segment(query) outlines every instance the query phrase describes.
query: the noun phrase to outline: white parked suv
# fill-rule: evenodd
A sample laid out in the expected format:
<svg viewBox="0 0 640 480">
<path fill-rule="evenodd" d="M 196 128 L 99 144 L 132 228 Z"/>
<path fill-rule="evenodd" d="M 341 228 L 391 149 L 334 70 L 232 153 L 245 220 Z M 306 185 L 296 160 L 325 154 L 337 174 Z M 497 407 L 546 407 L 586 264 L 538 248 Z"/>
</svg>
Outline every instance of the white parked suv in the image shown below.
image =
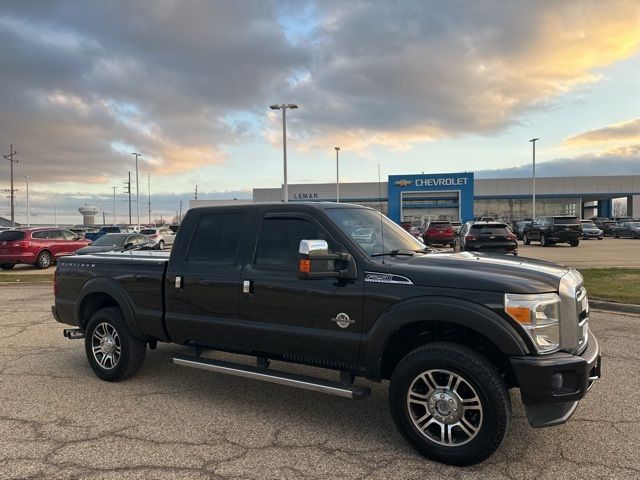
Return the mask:
<svg viewBox="0 0 640 480">
<path fill-rule="evenodd" d="M 149 237 L 154 243 L 154 248 L 161 250 L 168 246 L 172 246 L 175 238 L 175 234 L 170 228 L 166 227 L 160 227 L 156 228 L 146 228 L 142 229 L 140 233 Z"/>
</svg>

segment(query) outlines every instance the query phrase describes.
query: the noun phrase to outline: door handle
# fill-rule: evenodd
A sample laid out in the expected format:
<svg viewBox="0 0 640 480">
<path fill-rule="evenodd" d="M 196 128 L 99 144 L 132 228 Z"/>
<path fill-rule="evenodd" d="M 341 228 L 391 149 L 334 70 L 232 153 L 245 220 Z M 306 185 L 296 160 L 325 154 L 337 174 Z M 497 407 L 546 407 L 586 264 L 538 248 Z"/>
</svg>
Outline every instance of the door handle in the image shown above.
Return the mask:
<svg viewBox="0 0 640 480">
<path fill-rule="evenodd" d="M 182 288 L 182 277 L 180 276 L 176 276 L 175 279 L 175 288 L 180 289 Z"/>
<path fill-rule="evenodd" d="M 244 280 L 243 283 L 243 293 L 249 294 L 250 293 L 251 293 L 252 282 L 249 280 Z"/>
</svg>

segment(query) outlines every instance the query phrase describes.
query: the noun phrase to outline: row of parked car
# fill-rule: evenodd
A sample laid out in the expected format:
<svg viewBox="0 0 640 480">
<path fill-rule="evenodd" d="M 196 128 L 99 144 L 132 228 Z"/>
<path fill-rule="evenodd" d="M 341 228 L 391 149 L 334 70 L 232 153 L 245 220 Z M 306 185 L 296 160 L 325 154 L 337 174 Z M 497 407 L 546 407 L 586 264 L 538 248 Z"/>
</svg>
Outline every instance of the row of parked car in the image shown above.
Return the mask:
<svg viewBox="0 0 640 480">
<path fill-rule="evenodd" d="M 560 243 L 567 243 L 573 247 L 577 247 L 582 239 L 595 239 L 602 240 L 607 233 L 616 238 L 627 237 L 640 239 L 640 219 L 604 220 L 582 220 L 570 215 L 555 215 L 510 222 L 501 222 L 492 217 L 483 217 L 464 223 L 441 220 L 429 222 L 424 228 L 403 224 L 401 225 L 415 236 L 423 240 L 426 245 L 448 245 L 458 251 L 477 251 L 518 255 L 518 240 L 522 240 L 525 245 L 529 245 L 533 242 L 539 242 L 541 246 L 545 247 Z"/>
<path fill-rule="evenodd" d="M 101 252 L 162 249 L 172 246 L 176 234 L 167 227 L 153 227 L 141 229 L 139 233 L 131 227 L 109 226 L 100 228 L 97 232 L 88 232 L 84 234 L 63 228 L 53 227 L 25 228 L 4 230 L 0 232 L 0 269 L 7 270 L 13 269 L 17 264 L 30 264 L 42 269 L 48 268 L 60 257 L 74 254 L 81 255 Z"/>
</svg>

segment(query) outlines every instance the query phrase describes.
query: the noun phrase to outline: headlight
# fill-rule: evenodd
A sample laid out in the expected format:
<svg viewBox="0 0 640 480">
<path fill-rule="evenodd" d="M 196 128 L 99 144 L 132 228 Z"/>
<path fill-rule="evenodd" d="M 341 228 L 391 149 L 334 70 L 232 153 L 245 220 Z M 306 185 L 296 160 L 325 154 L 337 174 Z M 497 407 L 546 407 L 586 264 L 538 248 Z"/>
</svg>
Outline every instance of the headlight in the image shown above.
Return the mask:
<svg viewBox="0 0 640 480">
<path fill-rule="evenodd" d="M 539 355 L 558 351 L 560 344 L 560 331 L 559 327 L 560 297 L 552 292 L 547 294 L 526 295 L 518 294 L 505 294 L 505 310 L 508 315 L 521 325 L 533 342 Z"/>
</svg>

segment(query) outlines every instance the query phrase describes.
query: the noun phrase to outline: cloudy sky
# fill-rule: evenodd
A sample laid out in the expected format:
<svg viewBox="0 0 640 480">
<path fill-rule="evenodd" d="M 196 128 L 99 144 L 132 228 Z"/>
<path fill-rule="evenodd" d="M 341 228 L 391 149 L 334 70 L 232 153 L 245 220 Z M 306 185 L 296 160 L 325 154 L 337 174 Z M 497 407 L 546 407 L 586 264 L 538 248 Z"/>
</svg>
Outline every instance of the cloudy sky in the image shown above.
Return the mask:
<svg viewBox="0 0 640 480">
<path fill-rule="evenodd" d="M 77 207 L 86 202 L 111 212 L 113 185 L 117 187 L 118 218 L 123 221 L 127 207 L 122 187 L 128 171 L 134 169 L 133 151 L 141 152 L 141 195 L 147 196 L 146 175 L 151 174 L 153 213 L 174 216 L 181 199 L 187 204 L 197 183 L 201 198 L 249 197 L 252 187 L 278 187 L 282 182 L 281 117 L 267 108 L 271 103 L 297 103 L 301 107 L 287 115 L 290 183 L 334 181 L 335 146 L 340 145 L 342 181 L 376 180 L 378 162 L 384 175 L 394 173 L 476 171 L 481 177 L 518 177 L 530 175 L 531 137 L 540 137 L 537 153 L 540 175 L 640 174 L 640 2 L 634 1 L 357 1 L 216 1 L 168 0 L 138 1 L 3 1 L 0 12 L 0 150 L 7 155 L 11 143 L 16 151 L 17 221 L 24 221 L 26 209 L 24 175 L 30 175 L 34 221 L 51 221 L 55 204 L 61 221 L 78 222 Z M 0 189 L 9 188 L 9 164 L 0 163 Z M 3 194 L 0 216 L 7 216 L 10 204 Z"/>
</svg>

